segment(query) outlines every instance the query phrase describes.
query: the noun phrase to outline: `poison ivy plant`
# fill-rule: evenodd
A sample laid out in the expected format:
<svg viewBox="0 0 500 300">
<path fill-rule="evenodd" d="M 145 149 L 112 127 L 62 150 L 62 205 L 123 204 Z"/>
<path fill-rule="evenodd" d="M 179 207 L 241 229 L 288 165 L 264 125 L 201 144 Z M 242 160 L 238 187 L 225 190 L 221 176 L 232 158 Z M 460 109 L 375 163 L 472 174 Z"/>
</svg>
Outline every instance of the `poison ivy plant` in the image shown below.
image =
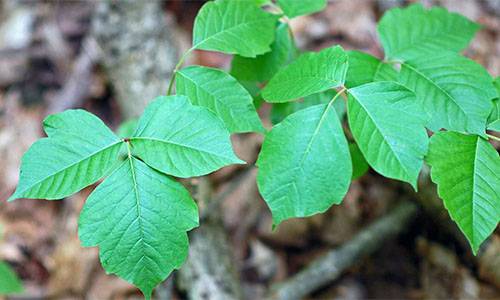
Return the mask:
<svg viewBox="0 0 500 300">
<path fill-rule="evenodd" d="M 134 133 L 129 137 L 120 139 L 95 116 L 82 110 L 71 110 L 47 117 L 44 122 L 44 129 L 48 136 L 35 143 L 23 157 L 19 187 L 10 199 L 27 198 L 60 199 L 78 191 L 107 175 L 105 179 L 90 195 L 82 211 L 79 221 L 79 236 L 83 246 L 99 246 L 101 263 L 107 272 L 116 274 L 140 288 L 148 299 L 154 287 L 168 276 L 171 271 L 180 267 L 187 255 L 188 240 L 186 232 L 198 225 L 197 207 L 186 189 L 169 176 L 188 177 L 206 174 L 226 165 L 241 162 L 232 151 L 228 131 L 221 120 L 206 108 L 192 105 L 187 97 L 183 96 L 158 97 L 149 105 L 140 119 Z M 122 159 L 118 155 L 124 147 L 126 155 Z"/>
<path fill-rule="evenodd" d="M 481 137 L 474 135 L 467 135 L 455 132 L 440 132 L 433 135 L 431 139 L 429 152 L 426 159 L 431 167 L 431 178 L 438 186 L 438 192 L 444 203 L 452 219 L 456 222 L 471 244 L 473 250 L 476 254 L 480 245 L 493 231 L 497 226 L 500 216 L 500 157 L 494 147 Z"/>
<path fill-rule="evenodd" d="M 104 269 L 136 285 L 149 299 L 154 287 L 185 261 L 188 251 L 188 231 L 199 225 L 197 206 L 186 189 L 171 176 L 186 178 L 205 175 L 227 165 L 243 163 L 232 151 L 230 133 L 265 131 L 256 109 L 265 100 L 261 113 L 271 112 L 272 128 L 266 134 L 257 161 L 258 169 L 257 183 L 261 194 L 272 212 L 274 226 L 289 218 L 310 216 L 324 211 L 334 204 L 340 204 L 352 180 L 360 177 L 371 167 L 381 175 L 406 182 L 417 188 L 417 180 L 425 158 L 431 166 L 431 176 L 450 214 L 467 237 L 475 254 L 500 221 L 500 157 L 488 140 L 500 140 L 485 130 L 499 130 L 499 78 L 493 85 L 491 77 L 482 66 L 460 54 L 479 29 L 477 24 L 442 8 L 425 9 L 420 5 L 394 9 L 386 13 L 377 27 L 385 55 L 383 60 L 361 51 L 344 51 L 339 45 L 299 55 L 287 18 L 313 13 L 325 7 L 326 0 L 279 0 L 274 3 L 264 0 L 216 0 L 205 3 L 196 17 L 193 32 L 193 46 L 180 59 L 174 71 L 167 94 L 152 101 L 139 119 L 124 123 L 115 134 L 95 116 L 83 110 L 70 110 L 47 117 L 44 122 L 45 137 L 33 144 L 22 158 L 19 186 L 9 200 L 24 198 L 61 199 L 105 178 L 89 196 L 79 218 L 79 236 L 83 246 L 100 246 L 100 258 Z M 234 54 L 230 74 L 222 70 L 200 66 L 182 67 L 183 62 L 194 49 Z M 177 95 L 170 95 L 175 81 Z M 279 15 L 267 11 L 281 11 Z"/>
</svg>

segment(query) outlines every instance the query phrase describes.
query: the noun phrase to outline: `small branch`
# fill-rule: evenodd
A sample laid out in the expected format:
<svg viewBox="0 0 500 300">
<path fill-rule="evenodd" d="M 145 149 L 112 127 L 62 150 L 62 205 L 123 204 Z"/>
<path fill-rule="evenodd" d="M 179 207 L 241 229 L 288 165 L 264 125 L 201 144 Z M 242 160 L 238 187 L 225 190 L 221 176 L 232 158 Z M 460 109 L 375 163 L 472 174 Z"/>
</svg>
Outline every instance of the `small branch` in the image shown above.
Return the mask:
<svg viewBox="0 0 500 300">
<path fill-rule="evenodd" d="M 312 292 L 339 278 L 344 271 L 359 261 L 364 257 L 374 252 L 383 246 L 385 241 L 394 237 L 406 228 L 407 225 L 416 214 L 417 210 L 417 206 L 412 202 L 408 201 L 404 201 L 390 212 L 360 232 L 351 240 L 337 249 L 332 250 L 312 262 L 303 270 L 283 283 L 273 286 L 271 290 L 270 299 L 280 299 L 287 300 L 303 298 Z"/>
<path fill-rule="evenodd" d="M 173 71 L 171 78 L 170 78 L 167 92 L 167 96 L 171 95 L 173 84 L 175 80 L 176 75 L 178 71 L 183 64 L 188 55 L 189 55 L 194 48 L 191 48 L 185 52 L 181 57 L 178 62 Z"/>
<path fill-rule="evenodd" d="M 493 135 L 487 134 L 485 135 L 487 135 L 489 139 L 494 139 L 492 140 L 500 141 L 500 137 L 497 137 Z"/>
</svg>

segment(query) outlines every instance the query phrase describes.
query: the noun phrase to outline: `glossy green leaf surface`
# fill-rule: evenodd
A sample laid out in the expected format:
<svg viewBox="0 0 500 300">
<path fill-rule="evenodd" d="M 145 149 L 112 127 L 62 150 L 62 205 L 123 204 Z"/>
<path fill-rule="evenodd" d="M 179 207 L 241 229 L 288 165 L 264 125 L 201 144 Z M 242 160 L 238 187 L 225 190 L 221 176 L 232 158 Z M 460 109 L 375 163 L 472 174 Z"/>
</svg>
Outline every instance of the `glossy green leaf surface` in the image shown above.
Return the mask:
<svg viewBox="0 0 500 300">
<path fill-rule="evenodd" d="M 430 9 L 426 9 L 420 4 L 416 4 L 405 8 L 395 8 L 385 13 L 379 23 L 377 28 L 381 42 L 385 51 L 386 58 L 392 60 L 401 60 L 405 61 L 419 57 L 438 54 L 445 51 L 458 52 L 466 47 L 480 27 L 479 25 L 456 13 L 451 13 L 440 7 L 434 7 Z"/>
<path fill-rule="evenodd" d="M 134 157 L 130 156 L 94 190 L 87 200 L 80 215 L 79 224 L 79 237 L 83 246 L 99 246 L 101 263 L 106 272 L 117 275 L 141 289 L 147 299 L 150 298 L 153 288 L 167 277 L 174 269 L 178 269 L 186 259 L 188 251 L 188 238 L 186 231 L 198 226 L 198 215 L 197 206 L 183 186 L 166 175 L 158 172 Z"/>
<path fill-rule="evenodd" d="M 17 276 L 7 263 L 0 261 L 0 295 L 7 295 L 22 292 L 23 288 L 21 283 Z"/>
<path fill-rule="evenodd" d="M 279 5 L 287 17 L 292 18 L 298 16 L 311 14 L 323 10 L 326 6 L 328 0 L 299 0 L 301 1 L 295 0 L 277 0 L 278 5 Z"/>
<path fill-rule="evenodd" d="M 416 190 L 418 175 L 422 166 L 424 156 L 427 152 L 428 138 L 424 125 L 425 121 L 423 114 L 416 104 L 415 94 L 396 82 L 376 82 L 363 85 L 349 90 L 348 111 L 349 124 L 353 135 L 360 149 L 370 166 L 379 173 L 387 177 L 404 181 L 410 183 Z"/>
<path fill-rule="evenodd" d="M 497 77 L 494 81 L 493 83 L 497 91 L 497 95 L 495 99 L 493 101 L 493 109 L 492 109 L 488 118 L 488 129 L 490 130 L 499 131 L 500 133 L 500 77 Z"/>
<path fill-rule="evenodd" d="M 278 224 L 284 220 L 295 217 L 304 217 L 323 212 L 333 204 L 339 204 L 342 200 L 348 189 L 351 180 L 352 168 L 348 145 L 339 120 L 335 111 L 331 105 L 321 104 L 304 109 L 292 114 L 271 130 L 266 136 L 257 163 L 259 169 L 257 177 L 257 183 L 260 192 L 272 212 L 274 225 Z"/>
<path fill-rule="evenodd" d="M 232 61 L 230 74 L 240 80 L 264 82 L 272 78 L 277 71 L 287 63 L 294 50 L 294 46 L 290 34 L 288 25 L 280 22 L 276 29 L 276 34 L 274 42 L 271 45 L 271 51 L 253 58 L 249 58 L 235 55 Z"/>
<path fill-rule="evenodd" d="M 230 54 L 236 54 L 247 57 L 253 57 L 267 52 L 271 50 L 270 46 L 274 39 L 274 33 L 275 23 L 278 17 L 266 12 L 250 1 L 217 0 L 206 2 L 197 14 L 194 24 L 193 35 L 193 48 L 203 50 L 217 51 Z"/>
<path fill-rule="evenodd" d="M 357 179 L 362 176 L 368 171 L 369 167 L 369 166 L 362 153 L 356 143 L 349 143 L 349 147 L 352 163 L 353 169 L 352 178 L 353 180 Z"/>
<path fill-rule="evenodd" d="M 47 117 L 44 121 L 44 128 L 48 136 L 35 142 L 24 155 L 22 160 L 19 184 L 14 194 L 10 197 L 9 201 L 19 198 L 27 198 L 60 199 L 70 195 L 95 182 L 105 175 L 117 161 L 117 157 L 123 142 L 95 116 L 83 110 L 69 110 L 64 112 Z"/>
<path fill-rule="evenodd" d="M 262 96 L 267 102 L 278 103 L 286 102 L 343 85 L 344 83 L 348 66 L 348 58 L 346 52 L 339 46 L 334 46 L 315 53 L 311 52 L 303 54 L 294 61 L 279 71 L 269 82 L 262 92 Z"/>
<path fill-rule="evenodd" d="M 453 132 L 438 132 L 431 137 L 428 156 L 427 154 L 426 161 L 431 167 L 431 177 L 438 187 L 438 194 L 442 199 L 452 219 L 456 222 L 471 244 L 473 252 L 476 254 L 481 244 L 494 230 L 500 220 L 500 157 L 494 147 L 485 140 L 475 135 L 469 135 Z"/>
<path fill-rule="evenodd" d="M 221 70 L 217 69 L 199 66 L 189 66 L 177 72 L 176 85 L 177 94 L 184 95 L 188 97 L 192 104 L 208 108 L 222 120 L 230 132 L 240 132 L 263 131 L 264 129 L 254 106 L 252 97 L 247 91 L 235 78 Z"/>
<path fill-rule="evenodd" d="M 364 84 L 376 81 L 397 81 L 398 74 L 392 66 L 369 54 L 359 51 L 351 50 L 353 51 L 348 51 L 349 66 L 346 77 L 345 86 L 351 88 Z"/>
<path fill-rule="evenodd" d="M 128 138 L 132 136 L 132 135 L 135 131 L 137 127 L 138 121 L 139 120 L 135 118 L 124 121 L 123 124 L 122 122 L 116 131 L 116 133 L 119 137 L 124 138 Z"/>
<path fill-rule="evenodd" d="M 444 128 L 450 130 L 484 135 L 487 119 L 492 108 L 491 100 L 495 97 L 496 92 L 493 86 L 491 77 L 482 66 L 464 57 L 454 54 L 445 54 L 422 57 L 403 64 L 400 74 L 400 82 L 415 92 L 419 103 L 422 108 L 428 114 L 430 122 L 426 125 L 434 131 Z"/>
<path fill-rule="evenodd" d="M 149 165 L 162 172 L 182 178 L 205 175 L 227 165 L 235 163 L 244 163 L 236 157 L 232 149 L 228 131 L 221 120 L 214 114 L 206 108 L 199 106 L 192 105 L 187 96 L 177 96 L 159 97 L 149 104 L 139 121 L 137 129 L 130 141 L 132 145 L 132 152 Z"/>
<path fill-rule="evenodd" d="M 328 90 L 323 92 L 318 93 L 307 96 L 302 99 L 297 101 L 281 103 L 277 103 L 273 104 L 271 112 L 271 120 L 273 124 L 278 124 L 285 118 L 289 115 L 293 113 L 306 108 L 312 106 L 320 104 L 326 104 L 338 93 L 334 90 Z M 332 104 L 340 120 L 344 117 L 346 111 L 345 102 L 343 101 L 336 101 Z"/>
</svg>

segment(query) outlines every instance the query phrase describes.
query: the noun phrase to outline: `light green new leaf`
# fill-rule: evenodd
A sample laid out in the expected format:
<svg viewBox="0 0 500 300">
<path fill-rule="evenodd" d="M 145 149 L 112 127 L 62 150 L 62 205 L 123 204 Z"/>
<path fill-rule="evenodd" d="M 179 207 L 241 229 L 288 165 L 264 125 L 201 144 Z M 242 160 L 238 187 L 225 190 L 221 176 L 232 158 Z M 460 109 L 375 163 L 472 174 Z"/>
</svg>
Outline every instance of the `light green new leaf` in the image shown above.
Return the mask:
<svg viewBox="0 0 500 300">
<path fill-rule="evenodd" d="M 277 0 L 278 5 L 279 5 L 287 17 L 292 18 L 298 16 L 311 14 L 323 10 L 326 6 L 328 0 Z"/>
<path fill-rule="evenodd" d="M 230 132 L 238 132 L 265 131 L 254 106 L 252 97 L 242 85 L 234 78 L 223 71 L 217 69 L 199 66 L 191 66 L 181 70 L 177 73 L 176 84 L 176 90 L 179 95 L 187 95 L 192 104 L 202 106 L 207 108 L 213 112 L 223 121 Z"/>
<path fill-rule="evenodd" d="M 227 165 L 235 163 L 244 163 L 236 157 L 232 149 L 228 131 L 221 120 L 206 108 L 192 105 L 187 96 L 177 96 L 159 97 L 149 104 L 139 121 L 138 128 L 130 140 L 133 153 L 149 165 L 162 172 L 175 176 L 184 178 L 205 175 Z"/>
<path fill-rule="evenodd" d="M 346 52 L 339 46 L 335 46 L 315 53 L 311 52 L 303 54 L 290 64 L 280 70 L 269 82 L 262 92 L 262 96 L 266 101 L 274 103 L 280 103 L 289 101 L 340 86 L 344 84 L 345 79 L 348 66 L 348 58 Z"/>
<path fill-rule="evenodd" d="M 352 179 L 354 180 L 357 179 L 362 176 L 367 172 L 369 168 L 368 164 L 356 143 L 349 143 L 349 148 L 352 161 L 353 169 Z"/>
<path fill-rule="evenodd" d="M 305 97 L 301 100 L 297 101 L 282 103 L 277 103 L 273 104 L 270 117 L 273 124 L 278 124 L 285 118 L 289 115 L 293 113 L 306 108 L 312 106 L 320 104 L 328 104 L 337 93 L 335 90 L 328 90 L 326 91 L 310 95 Z M 344 116 L 346 111 L 345 102 L 343 101 L 335 101 L 333 105 L 338 116 L 341 120 Z"/>
<path fill-rule="evenodd" d="M 398 83 L 392 82 L 377 82 L 366 84 L 349 90 L 348 111 L 349 124 L 353 135 L 360 149 L 370 166 L 379 173 L 387 177 L 408 182 L 416 189 L 418 175 L 422 166 L 424 156 L 427 151 L 428 140 L 427 133 L 424 126 L 425 122 L 423 114 L 417 106 L 414 93 Z"/>
<path fill-rule="evenodd" d="M 418 3 L 405 8 L 396 8 L 392 9 L 385 14 L 380 21 L 377 28 L 381 42 L 385 51 L 386 58 L 392 60 L 397 59 L 405 61 L 419 57 L 431 55 L 445 51 L 458 52 L 467 47 L 468 44 L 480 27 L 479 25 L 456 13 L 451 13 L 440 7 L 434 7 L 428 10 Z"/>
<path fill-rule="evenodd" d="M 349 66 L 346 77 L 345 86 L 351 88 L 364 84 L 376 81 L 397 81 L 398 74 L 394 68 L 390 65 L 369 54 L 359 51 L 348 51 Z"/>
<path fill-rule="evenodd" d="M 188 239 L 186 231 L 198 226 L 198 213 L 196 204 L 183 186 L 166 175 L 156 171 L 134 157 L 129 156 L 116 170 L 97 187 L 87 200 L 80 215 L 79 224 L 79 237 L 84 247 L 99 246 L 101 263 L 106 272 L 115 274 L 141 289 L 147 299 L 149 299 L 153 288 L 167 277 L 174 269 L 178 269 L 186 259 L 188 251 Z"/>
<path fill-rule="evenodd" d="M 0 260 L 0 295 L 7 295 L 22 292 L 23 288 L 21 283 L 17 276 L 11 268 L 5 263 Z"/>
<path fill-rule="evenodd" d="M 117 161 L 118 155 L 123 142 L 95 116 L 83 110 L 70 110 L 47 117 L 44 122 L 44 128 L 49 137 L 41 139 L 34 143 L 24 155 L 22 160 L 19 184 L 14 194 L 10 197 L 9 201 L 19 198 L 40 198 L 52 200 L 66 197 L 97 181 L 106 174 Z"/>
<path fill-rule="evenodd" d="M 431 167 L 431 179 L 438 185 L 438 194 L 442 199 L 452 219 L 456 222 L 471 244 L 474 254 L 476 254 L 481 244 L 494 230 L 500 220 L 500 157 L 494 147 L 485 140 L 475 135 L 466 135 L 454 132 L 438 132 L 430 138 L 429 152 L 425 160 Z"/>
<path fill-rule="evenodd" d="M 253 57 L 262 54 L 271 50 L 270 45 L 274 39 L 274 28 L 278 17 L 262 10 L 252 1 L 217 0 L 208 2 L 201 8 L 197 15 L 194 23 L 193 36 L 193 49 L 216 51 L 232 54 L 236 54 L 247 57 Z"/>
<path fill-rule="evenodd" d="M 274 225 L 293 217 L 304 217 L 323 212 L 333 204 L 339 204 L 342 200 L 348 189 L 351 180 L 352 168 L 348 145 L 339 120 L 336 113 L 331 104 L 320 104 L 297 112 L 289 116 L 281 123 L 275 126 L 266 136 L 257 163 L 259 169 L 257 179 L 258 189 L 272 211 Z"/>
<path fill-rule="evenodd" d="M 490 76 L 483 67 L 475 62 L 457 54 L 446 54 L 444 55 L 432 55 L 409 61 L 403 64 L 400 74 L 400 82 L 415 92 L 420 105 L 427 113 L 430 121 L 427 125 L 431 130 L 436 131 L 442 128 L 463 132 L 473 133 L 481 135 L 485 135 L 486 121 L 492 107 L 491 99 L 495 97 L 496 93 Z"/>
<path fill-rule="evenodd" d="M 288 25 L 284 23 L 280 23 L 276 29 L 276 36 L 274 41 L 271 45 L 271 51 L 253 58 L 248 58 L 236 55 L 234 57 L 232 61 L 230 74 L 239 80 L 252 81 L 256 81 L 260 82 L 267 81 L 282 67 L 286 64 L 295 49 L 291 38 Z"/>
<path fill-rule="evenodd" d="M 495 99 L 493 101 L 493 108 L 488 118 L 488 129 L 490 130 L 499 131 L 500 133 L 500 77 L 497 77 L 494 81 L 493 83 L 497 91 L 497 95 Z"/>
</svg>

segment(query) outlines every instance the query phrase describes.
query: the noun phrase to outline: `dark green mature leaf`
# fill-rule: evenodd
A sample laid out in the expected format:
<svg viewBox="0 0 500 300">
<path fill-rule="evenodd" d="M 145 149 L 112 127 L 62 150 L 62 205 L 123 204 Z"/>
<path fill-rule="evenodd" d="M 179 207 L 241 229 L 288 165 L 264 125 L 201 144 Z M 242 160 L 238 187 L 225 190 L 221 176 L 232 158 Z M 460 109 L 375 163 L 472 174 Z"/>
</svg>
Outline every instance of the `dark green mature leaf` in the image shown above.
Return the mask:
<svg viewBox="0 0 500 300">
<path fill-rule="evenodd" d="M 70 195 L 95 182 L 105 175 L 117 161 L 117 157 L 123 142 L 95 116 L 83 110 L 69 110 L 64 112 L 47 117 L 44 122 L 44 128 L 49 137 L 41 139 L 33 144 L 23 156 L 22 160 L 19 184 L 14 194 L 10 197 L 9 201 L 19 198 L 29 198 L 60 199 Z"/>
<path fill-rule="evenodd" d="M 400 82 L 415 92 L 419 103 L 429 116 L 430 122 L 426 125 L 434 131 L 444 128 L 450 130 L 473 133 L 484 135 L 487 119 L 492 107 L 491 100 L 496 94 L 490 75 L 486 72 L 482 66 L 464 57 L 454 54 L 446 54 L 444 55 L 433 55 L 411 60 L 403 64 L 400 74 Z"/>
<path fill-rule="evenodd" d="M 356 143 L 349 143 L 349 148 L 353 167 L 353 171 L 352 178 L 353 180 L 357 179 L 362 176 L 368 171 L 369 167 L 369 166 L 362 153 Z"/>
<path fill-rule="evenodd" d="M 379 23 L 377 28 L 381 42 L 385 51 L 386 58 L 392 60 L 397 59 L 405 61 L 419 57 L 431 55 L 445 51 L 458 52 L 466 47 L 480 27 L 479 25 L 458 14 L 451 13 L 440 7 L 435 7 L 428 10 L 418 3 L 405 8 L 398 8 L 392 9 L 385 14 Z"/>
<path fill-rule="evenodd" d="M 0 295 L 7 295 L 22 292 L 23 288 L 21 283 L 17 276 L 11 268 L 5 263 L 0 260 Z"/>
<path fill-rule="evenodd" d="M 423 114 L 416 104 L 415 94 L 396 82 L 376 82 L 366 84 L 349 90 L 348 111 L 349 124 L 353 135 L 361 151 L 368 162 L 377 172 L 387 177 L 408 182 L 416 189 L 418 175 L 422 166 L 424 156 L 427 151 L 428 137 L 424 126 L 425 122 Z"/>
<path fill-rule="evenodd" d="M 247 57 L 253 57 L 262 54 L 271 50 L 270 45 L 274 39 L 274 33 L 275 23 L 278 17 L 269 13 L 265 12 L 251 1 L 216 0 L 208 2 L 201 8 L 195 20 L 193 32 L 193 49 L 218 51 L 230 54 L 236 54 Z"/>
<path fill-rule="evenodd" d="M 187 96 L 193 104 L 205 107 L 209 109 L 213 112 L 223 121 L 230 132 L 240 132 L 265 131 L 254 106 L 252 97 L 242 85 L 234 78 L 223 71 L 217 69 L 199 66 L 191 66 L 181 70 L 177 73 L 176 84 L 176 90 L 178 94 Z"/>
<path fill-rule="evenodd" d="M 466 135 L 454 132 L 438 132 L 431 137 L 428 156 L 425 161 L 431 165 L 431 178 L 438 186 L 438 194 L 444 201 L 445 206 L 449 212 L 452 219 L 456 222 L 471 244 L 474 254 L 476 254 L 481 244 L 494 230 L 500 220 L 500 157 L 494 147 L 485 140 L 475 135 Z"/>
<path fill-rule="evenodd" d="M 147 299 L 149 299 L 153 288 L 167 277 L 174 269 L 178 269 L 186 259 L 188 251 L 188 239 L 186 231 L 198 226 L 198 213 L 196 204 L 183 186 L 166 175 L 156 171 L 134 157 L 130 155 L 116 170 L 97 187 L 87 200 L 80 215 L 79 224 L 79 237 L 83 246 L 99 246 L 101 263 L 106 271 L 117 275 L 141 289 Z"/>
<path fill-rule="evenodd" d="M 257 180 L 259 190 L 272 212 L 275 226 L 287 218 L 308 216 L 318 213 L 323 212 L 333 204 L 339 204 L 346 193 L 350 183 L 352 168 L 348 145 L 339 120 L 336 113 L 331 104 L 320 104 L 297 112 L 289 116 L 281 123 L 275 126 L 266 136 L 257 163 L 259 169 Z"/>
<path fill-rule="evenodd" d="M 277 0 L 278 5 L 282 8 L 283 12 L 290 18 L 298 16 L 311 14 L 323 10 L 326 6 L 328 0 L 299 0 L 301 1 L 293 0 Z"/>
<path fill-rule="evenodd" d="M 237 163 L 245 163 L 236 157 L 232 149 L 228 131 L 221 120 L 206 108 L 192 105 L 187 96 L 177 96 L 159 97 L 149 104 L 139 121 L 138 127 L 131 140 L 133 154 L 136 155 L 149 165 L 162 172 L 182 178 L 205 175 L 226 165 Z"/>
<path fill-rule="evenodd" d="M 248 58 L 236 55 L 233 57 L 230 74 L 232 75 L 240 80 L 261 82 L 269 80 L 280 68 L 286 64 L 289 59 L 294 48 L 293 42 L 291 38 L 288 25 L 280 22 L 276 29 L 276 36 L 274 41 L 271 45 L 271 51 L 253 58 Z"/>
<path fill-rule="evenodd" d="M 303 54 L 297 58 L 294 62 L 283 68 L 272 78 L 262 92 L 262 95 L 267 102 L 278 103 L 286 102 L 343 85 L 344 83 L 348 66 L 348 58 L 346 52 L 339 46 L 327 48 L 317 53 L 310 52 Z"/>
<path fill-rule="evenodd" d="M 490 130 L 499 131 L 500 133 L 500 77 L 497 77 L 494 81 L 493 83 L 497 91 L 497 95 L 495 99 L 493 101 L 493 108 L 488 118 L 488 129 Z"/>
<path fill-rule="evenodd" d="M 319 104 L 328 104 L 337 93 L 335 90 L 328 90 L 326 91 L 310 95 L 305 97 L 301 100 L 292 102 L 281 103 L 277 103 L 273 104 L 271 112 L 271 122 L 274 124 L 278 124 L 285 118 L 289 115 L 293 113 L 306 108 L 312 106 Z M 338 116 L 341 120 L 344 116 L 346 111 L 345 102 L 341 101 L 335 101 L 333 105 Z"/>
<path fill-rule="evenodd" d="M 398 74 L 394 68 L 390 65 L 369 54 L 359 51 L 347 51 L 349 59 L 349 67 L 347 72 L 345 86 L 351 88 L 364 84 L 376 81 L 397 81 Z"/>
</svg>

